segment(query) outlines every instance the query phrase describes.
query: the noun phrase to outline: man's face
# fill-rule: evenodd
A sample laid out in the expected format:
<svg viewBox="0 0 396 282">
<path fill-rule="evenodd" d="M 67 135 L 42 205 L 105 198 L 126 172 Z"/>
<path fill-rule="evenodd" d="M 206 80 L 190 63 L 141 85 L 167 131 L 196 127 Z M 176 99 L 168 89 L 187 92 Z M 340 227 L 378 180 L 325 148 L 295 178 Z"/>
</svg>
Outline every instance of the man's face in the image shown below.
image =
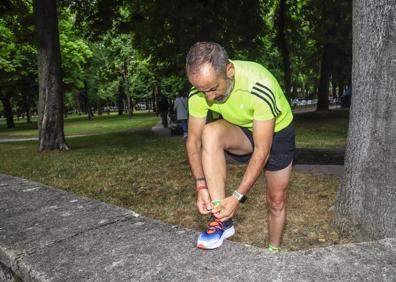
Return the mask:
<svg viewBox="0 0 396 282">
<path fill-rule="evenodd" d="M 224 102 L 232 91 L 233 83 L 232 79 L 234 72 L 234 68 L 232 64 L 227 65 L 227 73 L 225 78 L 223 75 L 217 73 L 210 64 L 206 64 L 201 66 L 199 70 L 195 73 L 188 76 L 190 82 L 200 91 L 204 93 L 208 101 L 212 101 L 215 100 L 219 102 Z"/>
</svg>

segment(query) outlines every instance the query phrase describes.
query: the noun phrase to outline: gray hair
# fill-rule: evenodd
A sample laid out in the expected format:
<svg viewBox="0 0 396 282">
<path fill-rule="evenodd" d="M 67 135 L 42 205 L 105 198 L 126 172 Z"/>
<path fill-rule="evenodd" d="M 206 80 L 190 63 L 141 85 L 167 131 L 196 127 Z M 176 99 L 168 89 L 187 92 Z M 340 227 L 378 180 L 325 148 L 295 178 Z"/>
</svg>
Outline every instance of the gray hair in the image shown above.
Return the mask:
<svg viewBox="0 0 396 282">
<path fill-rule="evenodd" d="M 187 74 L 192 74 L 197 72 L 201 66 L 207 63 L 211 65 L 217 73 L 226 76 L 226 67 L 229 62 L 229 58 L 227 53 L 225 49 L 220 44 L 212 42 L 196 42 L 190 49 L 186 57 L 186 66 Z"/>
</svg>

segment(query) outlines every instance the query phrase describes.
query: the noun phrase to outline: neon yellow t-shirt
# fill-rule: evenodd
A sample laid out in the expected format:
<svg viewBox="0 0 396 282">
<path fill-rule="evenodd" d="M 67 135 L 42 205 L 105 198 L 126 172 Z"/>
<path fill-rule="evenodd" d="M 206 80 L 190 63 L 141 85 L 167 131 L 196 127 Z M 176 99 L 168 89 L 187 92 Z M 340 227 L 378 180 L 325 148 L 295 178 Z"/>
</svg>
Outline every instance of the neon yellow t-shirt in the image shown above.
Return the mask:
<svg viewBox="0 0 396 282">
<path fill-rule="evenodd" d="M 229 61 L 234 64 L 235 69 L 234 82 L 234 87 L 228 99 L 223 103 L 215 101 L 208 102 L 204 93 L 199 91 L 193 86 L 189 95 L 189 112 L 191 116 L 201 118 L 207 117 L 208 109 L 220 114 L 226 120 L 233 124 L 253 130 L 253 120 L 269 120 L 275 118 L 275 127 L 274 131 L 277 132 L 288 126 L 293 119 L 291 108 L 279 84 L 273 75 L 265 68 L 257 63 L 246 61 Z"/>
</svg>

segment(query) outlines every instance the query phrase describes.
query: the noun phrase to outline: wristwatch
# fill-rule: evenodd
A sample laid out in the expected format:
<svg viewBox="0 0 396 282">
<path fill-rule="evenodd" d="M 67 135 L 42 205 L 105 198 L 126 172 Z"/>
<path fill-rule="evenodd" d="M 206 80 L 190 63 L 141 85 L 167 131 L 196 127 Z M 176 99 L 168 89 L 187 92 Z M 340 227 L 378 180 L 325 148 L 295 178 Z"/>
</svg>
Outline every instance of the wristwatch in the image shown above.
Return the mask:
<svg viewBox="0 0 396 282">
<path fill-rule="evenodd" d="M 237 191 L 234 191 L 232 195 L 236 198 L 237 198 L 240 203 L 244 203 L 247 199 L 247 196 L 243 195 Z"/>
</svg>

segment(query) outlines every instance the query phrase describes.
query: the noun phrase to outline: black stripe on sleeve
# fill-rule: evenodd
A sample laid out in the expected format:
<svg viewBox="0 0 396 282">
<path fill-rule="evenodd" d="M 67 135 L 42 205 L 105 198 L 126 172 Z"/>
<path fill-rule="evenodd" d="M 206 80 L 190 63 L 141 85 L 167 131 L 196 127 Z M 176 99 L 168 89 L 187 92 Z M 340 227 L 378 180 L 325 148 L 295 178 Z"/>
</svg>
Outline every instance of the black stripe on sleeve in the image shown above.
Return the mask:
<svg viewBox="0 0 396 282">
<path fill-rule="evenodd" d="M 252 91 L 255 90 L 256 92 L 256 94 L 258 94 L 263 97 L 263 98 L 267 100 L 267 102 L 271 104 L 271 109 L 273 109 L 273 110 L 276 115 L 274 116 L 276 116 L 281 112 L 277 109 L 275 101 L 272 96 L 265 91 L 261 88 L 255 87 L 254 86 Z"/>
<path fill-rule="evenodd" d="M 256 82 L 256 85 L 260 87 L 264 92 L 266 89 L 267 94 L 269 92 L 272 96 L 273 97 L 273 101 L 275 108 L 275 109 L 278 113 L 279 115 L 280 111 L 277 106 L 276 103 L 276 97 L 274 93 L 273 93 L 271 89 L 262 84 L 258 82 Z"/>
<path fill-rule="evenodd" d="M 261 95 L 257 93 L 252 91 L 251 94 L 256 96 L 263 100 L 269 107 L 274 117 L 276 117 L 277 116 L 274 111 L 273 106 L 270 102 L 266 101 L 268 100 L 266 99 Z"/>
</svg>

